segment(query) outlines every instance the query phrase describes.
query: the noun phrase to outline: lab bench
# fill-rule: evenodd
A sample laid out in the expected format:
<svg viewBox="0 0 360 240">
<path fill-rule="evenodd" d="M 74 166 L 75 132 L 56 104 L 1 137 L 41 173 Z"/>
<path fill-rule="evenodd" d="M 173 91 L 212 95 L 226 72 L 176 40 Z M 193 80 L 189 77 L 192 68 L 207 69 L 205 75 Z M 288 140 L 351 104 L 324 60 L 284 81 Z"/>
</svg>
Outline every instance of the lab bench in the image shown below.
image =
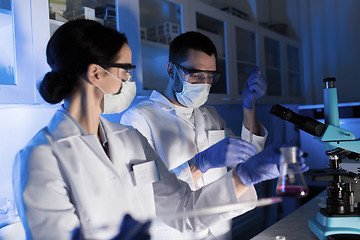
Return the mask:
<svg viewBox="0 0 360 240">
<path fill-rule="evenodd" d="M 289 215 L 285 217 L 268 228 L 251 239 L 252 240 L 275 240 L 277 236 L 285 236 L 287 240 L 319 240 L 312 232 L 308 226 L 308 219 L 316 216 L 320 208 L 319 204 L 326 199 L 326 190 L 325 190 Z"/>
</svg>

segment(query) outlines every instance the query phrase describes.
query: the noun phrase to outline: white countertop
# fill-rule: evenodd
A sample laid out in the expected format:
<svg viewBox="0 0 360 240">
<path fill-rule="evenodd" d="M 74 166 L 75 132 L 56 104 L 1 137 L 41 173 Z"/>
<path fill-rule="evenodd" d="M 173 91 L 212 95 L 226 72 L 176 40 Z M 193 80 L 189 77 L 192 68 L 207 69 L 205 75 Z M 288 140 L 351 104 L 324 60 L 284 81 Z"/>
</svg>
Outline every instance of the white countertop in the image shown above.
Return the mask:
<svg viewBox="0 0 360 240">
<path fill-rule="evenodd" d="M 285 236 L 287 240 L 319 240 L 311 231 L 308 226 L 308 219 L 316 216 L 316 215 L 320 208 L 319 204 L 326 198 L 326 190 L 321 193 L 289 215 L 274 224 L 262 232 L 251 239 L 252 240 L 275 240 L 276 236 Z"/>
</svg>

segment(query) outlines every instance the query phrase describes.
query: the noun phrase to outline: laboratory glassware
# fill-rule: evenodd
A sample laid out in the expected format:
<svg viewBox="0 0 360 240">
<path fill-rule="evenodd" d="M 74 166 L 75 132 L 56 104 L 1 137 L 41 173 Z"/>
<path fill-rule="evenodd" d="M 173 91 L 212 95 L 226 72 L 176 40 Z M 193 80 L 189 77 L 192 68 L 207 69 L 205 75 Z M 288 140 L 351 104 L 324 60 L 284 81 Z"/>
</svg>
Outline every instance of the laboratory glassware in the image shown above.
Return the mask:
<svg viewBox="0 0 360 240">
<path fill-rule="evenodd" d="M 289 147 L 281 147 L 280 149 L 282 157 L 280 159 L 280 176 L 279 176 L 276 188 L 276 193 L 281 196 L 286 197 L 300 198 L 304 197 L 308 195 L 308 188 L 303 176 L 300 165 L 298 161 L 297 152 L 298 151 L 296 146 L 291 146 Z"/>
</svg>

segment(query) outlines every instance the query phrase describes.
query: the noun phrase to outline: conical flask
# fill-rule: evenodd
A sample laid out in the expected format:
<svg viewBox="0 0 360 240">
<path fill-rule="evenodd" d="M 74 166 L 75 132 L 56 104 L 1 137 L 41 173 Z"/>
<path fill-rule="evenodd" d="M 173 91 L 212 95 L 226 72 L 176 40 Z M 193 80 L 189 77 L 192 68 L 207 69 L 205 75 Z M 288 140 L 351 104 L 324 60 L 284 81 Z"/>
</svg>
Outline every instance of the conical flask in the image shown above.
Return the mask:
<svg viewBox="0 0 360 240">
<path fill-rule="evenodd" d="M 283 197 L 289 197 L 298 198 L 305 197 L 308 193 L 308 188 L 303 176 L 300 165 L 298 161 L 297 154 L 297 146 L 292 146 L 290 147 L 281 147 L 280 149 L 282 157 L 280 159 L 280 175 L 278 179 L 276 190 L 277 194 Z"/>
</svg>

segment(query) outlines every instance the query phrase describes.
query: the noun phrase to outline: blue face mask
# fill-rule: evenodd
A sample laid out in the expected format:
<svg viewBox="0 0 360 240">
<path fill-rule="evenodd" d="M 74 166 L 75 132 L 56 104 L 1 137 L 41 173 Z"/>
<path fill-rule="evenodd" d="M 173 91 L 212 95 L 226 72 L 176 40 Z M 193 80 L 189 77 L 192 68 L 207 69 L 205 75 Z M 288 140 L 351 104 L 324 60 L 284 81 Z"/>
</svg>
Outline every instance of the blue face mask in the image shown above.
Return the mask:
<svg viewBox="0 0 360 240">
<path fill-rule="evenodd" d="M 203 105 L 207 101 L 211 86 L 211 84 L 193 84 L 186 82 L 176 68 L 176 71 L 182 83 L 182 91 L 180 92 L 175 92 L 175 95 L 179 103 L 186 107 L 191 108 L 197 108 Z"/>
</svg>

